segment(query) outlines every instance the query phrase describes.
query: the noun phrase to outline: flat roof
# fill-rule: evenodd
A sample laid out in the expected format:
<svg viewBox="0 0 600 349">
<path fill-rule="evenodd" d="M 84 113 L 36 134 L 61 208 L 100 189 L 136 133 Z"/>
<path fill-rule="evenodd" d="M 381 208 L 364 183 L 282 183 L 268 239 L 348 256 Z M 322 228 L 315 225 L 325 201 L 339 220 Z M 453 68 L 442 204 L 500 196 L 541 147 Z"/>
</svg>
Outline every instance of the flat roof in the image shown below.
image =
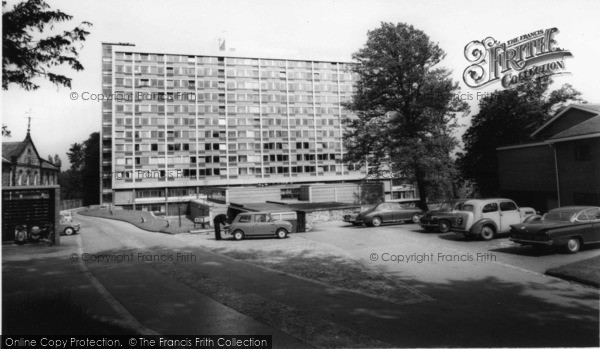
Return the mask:
<svg viewBox="0 0 600 349">
<path fill-rule="evenodd" d="M 183 52 L 175 52 L 152 50 L 147 50 L 141 49 L 130 43 L 101 43 L 104 45 L 109 45 L 114 46 L 113 51 L 132 53 L 157 54 L 187 56 L 197 56 L 220 57 L 234 58 L 255 59 L 281 60 L 298 61 L 307 61 L 333 63 L 354 64 L 355 62 L 337 59 L 330 57 L 307 57 L 289 54 L 288 55 L 282 54 L 259 52 L 254 53 L 246 52 L 230 51 L 208 50 L 199 53 Z"/>
</svg>

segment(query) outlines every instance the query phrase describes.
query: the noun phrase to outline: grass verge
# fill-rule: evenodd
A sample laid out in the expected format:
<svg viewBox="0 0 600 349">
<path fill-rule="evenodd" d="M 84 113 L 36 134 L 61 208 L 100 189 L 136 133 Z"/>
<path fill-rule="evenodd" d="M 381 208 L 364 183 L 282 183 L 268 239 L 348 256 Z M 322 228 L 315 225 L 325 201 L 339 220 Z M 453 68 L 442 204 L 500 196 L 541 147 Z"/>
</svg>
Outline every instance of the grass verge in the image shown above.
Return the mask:
<svg viewBox="0 0 600 349">
<path fill-rule="evenodd" d="M 573 281 L 583 284 L 593 286 L 600 289 L 600 256 L 568 264 L 555 268 L 549 269 L 544 273 L 548 275 L 561 278 L 566 280 Z"/>
</svg>

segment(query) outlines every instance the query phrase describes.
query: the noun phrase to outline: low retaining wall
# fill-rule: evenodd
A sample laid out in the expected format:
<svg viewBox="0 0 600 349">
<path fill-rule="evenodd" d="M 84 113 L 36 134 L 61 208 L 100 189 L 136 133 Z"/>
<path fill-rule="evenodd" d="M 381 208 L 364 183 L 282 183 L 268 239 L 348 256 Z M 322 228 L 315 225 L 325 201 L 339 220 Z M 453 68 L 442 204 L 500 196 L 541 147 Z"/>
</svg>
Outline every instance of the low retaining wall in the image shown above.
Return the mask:
<svg viewBox="0 0 600 349">
<path fill-rule="evenodd" d="M 304 212 L 305 214 L 305 231 L 307 232 L 311 230 L 316 223 L 334 221 L 342 221 L 344 216 L 353 213 L 357 213 L 364 207 L 358 206 L 357 207 L 353 207 L 338 209 L 322 210 L 308 211 Z"/>
</svg>

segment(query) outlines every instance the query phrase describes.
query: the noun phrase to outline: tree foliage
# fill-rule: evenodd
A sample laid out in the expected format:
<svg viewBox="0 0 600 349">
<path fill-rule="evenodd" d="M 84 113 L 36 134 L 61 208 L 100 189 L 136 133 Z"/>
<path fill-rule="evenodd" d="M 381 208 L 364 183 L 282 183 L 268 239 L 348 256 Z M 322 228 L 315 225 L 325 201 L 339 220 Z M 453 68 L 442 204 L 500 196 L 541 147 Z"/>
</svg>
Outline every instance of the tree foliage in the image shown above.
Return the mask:
<svg viewBox="0 0 600 349">
<path fill-rule="evenodd" d="M 10 138 L 11 136 L 11 131 L 9 130 L 7 125 L 2 125 L 2 129 L 1 133 L 2 137 Z"/>
<path fill-rule="evenodd" d="M 437 66 L 445 56 L 444 51 L 423 32 L 405 24 L 382 23 L 380 28 L 368 32 L 366 45 L 352 56 L 357 63 L 350 68 L 358 77 L 353 98 L 344 106 L 357 115 L 345 120 L 346 131 L 344 139 L 348 153 L 346 162 L 362 166 L 369 165 L 369 176 L 380 177 L 388 170 L 395 176 L 417 184 L 421 200 L 421 207 L 426 207 L 426 195 L 434 195 L 451 196 L 448 180 L 454 171 L 449 152 L 458 144 L 452 133 L 457 125 L 455 113 L 468 111 L 468 105 L 455 97 L 458 90 L 458 83 L 453 81 L 448 70 Z"/>
<path fill-rule="evenodd" d="M 457 163 L 463 178 L 474 182 L 477 190 L 481 196 L 494 196 L 499 194 L 498 167 L 496 148 L 503 146 L 519 144 L 535 141 L 530 136 L 533 132 L 544 124 L 553 115 L 565 108 L 568 102 L 582 102 L 581 93 L 568 84 L 563 85 L 560 89 L 549 92 L 549 87 L 553 82 L 548 76 L 526 81 L 511 88 L 494 92 L 479 101 L 479 113 L 473 116 L 472 123 L 462 138 L 464 143 L 464 153 L 459 153 Z"/>
<path fill-rule="evenodd" d="M 5 0 L 2 4 L 3 8 L 2 20 L 3 34 L 3 45 L 2 86 L 5 91 L 13 82 L 26 90 L 36 90 L 39 86 L 31 81 L 37 77 L 44 77 L 57 86 L 71 87 L 71 79 L 51 70 L 56 67 L 65 64 L 78 72 L 84 69 L 78 58 L 76 43 L 84 41 L 89 32 L 84 29 L 92 24 L 88 22 L 83 22 L 78 26 L 70 30 L 38 39 L 36 38 L 49 29 L 53 29 L 57 23 L 64 22 L 71 20 L 71 16 L 59 10 L 51 10 L 49 5 L 43 0 L 27 0 L 17 4 L 7 11 Z"/>
<path fill-rule="evenodd" d="M 99 200 L 99 160 L 99 142 L 100 138 L 98 132 L 93 132 L 88 139 L 82 143 L 73 143 L 67 154 L 72 167 L 61 173 L 61 192 L 63 199 L 82 199 L 84 205 L 98 204 Z"/>
</svg>

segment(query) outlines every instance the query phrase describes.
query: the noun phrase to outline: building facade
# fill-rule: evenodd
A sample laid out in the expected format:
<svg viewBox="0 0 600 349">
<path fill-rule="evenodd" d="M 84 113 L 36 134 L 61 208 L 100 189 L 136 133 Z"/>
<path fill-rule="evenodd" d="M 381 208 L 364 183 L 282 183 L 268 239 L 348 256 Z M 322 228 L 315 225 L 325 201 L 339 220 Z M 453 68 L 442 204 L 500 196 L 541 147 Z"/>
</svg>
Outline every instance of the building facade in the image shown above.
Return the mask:
<svg viewBox="0 0 600 349">
<path fill-rule="evenodd" d="M 562 206 L 575 205 L 593 205 L 600 206 L 600 104 L 571 104 L 532 134 L 532 138 L 537 141 L 527 144 L 497 148 L 499 167 L 500 188 L 503 195 L 513 199 L 523 206 L 531 206 L 542 211 Z"/>
<path fill-rule="evenodd" d="M 342 120 L 350 115 L 341 105 L 352 97 L 354 76 L 347 70 L 348 62 L 246 57 L 223 51 L 210 55 L 157 53 L 137 50 L 132 44 L 106 44 L 102 48 L 102 90 L 106 100 L 102 101 L 101 192 L 102 202 L 131 208 L 167 211 L 169 203 L 184 202 L 203 194 L 211 187 L 280 185 L 282 199 L 298 197 L 301 184 L 358 181 L 365 177 L 367 168 L 350 169 L 343 164 Z"/>
<path fill-rule="evenodd" d="M 29 131 L 24 140 L 20 142 L 2 142 L 2 187 L 29 186 L 58 185 L 58 176 L 60 172 L 60 166 L 54 164 L 40 157 L 32 140 Z"/>
</svg>

